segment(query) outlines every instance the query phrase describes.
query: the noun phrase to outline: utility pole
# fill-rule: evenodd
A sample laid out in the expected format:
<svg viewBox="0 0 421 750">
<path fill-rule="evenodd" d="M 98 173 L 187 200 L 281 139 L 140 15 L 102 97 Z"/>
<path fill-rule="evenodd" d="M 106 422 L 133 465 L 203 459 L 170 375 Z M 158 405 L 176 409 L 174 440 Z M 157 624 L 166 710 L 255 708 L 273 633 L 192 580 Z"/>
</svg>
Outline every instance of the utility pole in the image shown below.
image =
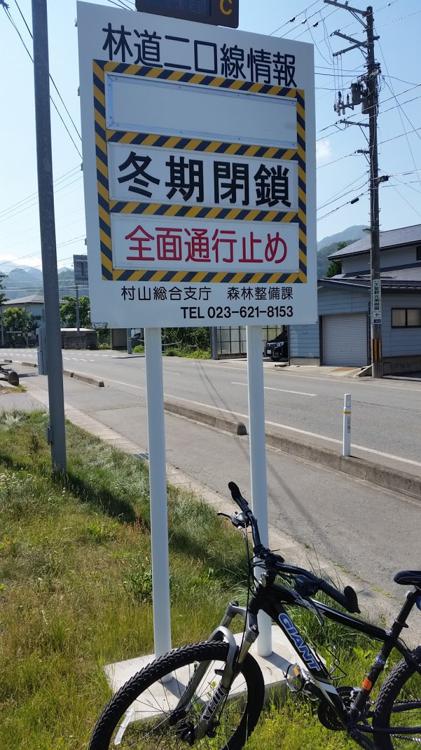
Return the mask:
<svg viewBox="0 0 421 750">
<path fill-rule="evenodd" d="M 62 358 L 55 228 L 51 135 L 47 11 L 46 0 L 32 0 L 34 71 L 38 187 L 45 315 L 46 346 L 48 375 L 49 413 L 48 439 L 51 445 L 51 453 L 53 470 L 62 472 L 66 471 L 66 449 Z"/>
<path fill-rule="evenodd" d="M 362 104 L 362 114 L 368 114 L 369 150 L 358 150 L 368 156 L 370 175 L 370 222 L 371 244 L 370 258 L 371 294 L 370 314 L 371 322 L 371 353 L 372 375 L 375 379 L 383 376 L 382 349 L 382 319 L 380 257 L 379 184 L 389 178 L 385 176 L 379 177 L 378 170 L 378 139 L 377 135 L 378 101 L 378 77 L 380 73 L 380 66 L 375 59 L 375 41 L 380 38 L 374 34 L 374 18 L 372 5 L 363 10 L 332 0 L 324 0 L 325 3 L 348 11 L 362 24 L 367 39 L 361 41 L 337 31 L 333 34 L 350 42 L 350 46 L 334 54 L 334 58 L 354 49 L 366 50 L 365 55 L 367 72 L 351 85 L 351 99 L 348 93 L 345 101 L 340 91 L 334 109 L 339 115 L 344 114 L 347 109 Z M 367 126 L 367 122 L 359 123 L 348 120 L 340 120 L 347 125 Z"/>
</svg>

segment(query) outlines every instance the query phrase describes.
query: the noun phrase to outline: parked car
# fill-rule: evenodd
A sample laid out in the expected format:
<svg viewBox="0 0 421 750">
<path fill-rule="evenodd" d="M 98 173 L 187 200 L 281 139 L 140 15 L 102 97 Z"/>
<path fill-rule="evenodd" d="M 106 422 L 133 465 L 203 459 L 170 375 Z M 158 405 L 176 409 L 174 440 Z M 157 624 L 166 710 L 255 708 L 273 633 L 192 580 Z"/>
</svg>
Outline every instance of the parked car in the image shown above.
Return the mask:
<svg viewBox="0 0 421 750">
<path fill-rule="evenodd" d="M 271 357 L 272 361 L 279 361 L 288 359 L 288 341 L 286 332 L 282 332 L 273 339 L 266 342 L 264 351 L 262 356 Z"/>
</svg>

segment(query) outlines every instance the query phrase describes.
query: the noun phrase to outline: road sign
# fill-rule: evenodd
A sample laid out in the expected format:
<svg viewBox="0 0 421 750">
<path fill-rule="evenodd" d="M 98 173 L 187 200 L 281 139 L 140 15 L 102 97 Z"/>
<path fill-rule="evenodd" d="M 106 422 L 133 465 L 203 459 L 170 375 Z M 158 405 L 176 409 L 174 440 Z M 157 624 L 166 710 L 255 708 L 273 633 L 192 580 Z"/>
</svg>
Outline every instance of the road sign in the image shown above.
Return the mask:
<svg viewBox="0 0 421 750">
<path fill-rule="evenodd" d="M 223 325 L 269 325 L 315 322 L 316 315 L 315 158 L 313 49 L 311 45 L 154 15 L 131 12 L 79 2 L 78 15 L 85 192 L 92 319 L 106 321 L 113 327 Z"/>
<path fill-rule="evenodd" d="M 74 275 L 74 282 L 76 286 L 88 286 L 88 260 L 86 255 L 73 255 Z"/>
<path fill-rule="evenodd" d="M 191 21 L 197 21 L 215 25 L 237 28 L 239 21 L 239 0 L 136 0 L 136 6 L 137 10 Z"/>
<path fill-rule="evenodd" d="M 371 316 L 372 322 L 381 323 L 382 319 L 381 291 L 381 279 L 375 279 L 372 281 L 371 298 L 372 313 Z"/>
</svg>

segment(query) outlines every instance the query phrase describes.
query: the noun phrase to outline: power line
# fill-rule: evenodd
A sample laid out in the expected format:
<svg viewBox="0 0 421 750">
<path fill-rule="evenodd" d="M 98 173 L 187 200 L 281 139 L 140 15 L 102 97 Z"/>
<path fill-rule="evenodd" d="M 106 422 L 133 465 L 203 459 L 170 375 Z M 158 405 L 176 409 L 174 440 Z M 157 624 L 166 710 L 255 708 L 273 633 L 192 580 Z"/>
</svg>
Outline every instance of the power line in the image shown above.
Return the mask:
<svg viewBox="0 0 421 750">
<path fill-rule="evenodd" d="M 282 34 L 282 38 L 286 38 L 296 41 L 308 33 L 308 29 L 301 30 L 301 33 L 294 37 L 289 36 L 295 31 L 306 24 L 307 24 L 308 20 L 321 13 L 321 9 L 318 10 L 306 19 L 290 30 L 290 31 L 287 38 L 286 34 Z M 313 28 L 317 28 L 324 18 L 325 20 L 331 16 L 335 13 L 337 9 L 331 11 L 323 16 L 321 15 L 320 21 L 316 21 L 316 22 L 312 24 Z"/>
<path fill-rule="evenodd" d="M 352 190 L 346 190 L 355 184 L 355 182 L 359 182 L 363 177 L 365 177 L 364 173 L 363 173 L 342 188 L 342 191 L 345 191 L 335 197 L 332 196 L 332 198 L 327 200 L 324 204 L 320 205 L 317 210 L 320 210 L 337 201 L 340 200 L 350 193 L 361 189 L 365 183 L 364 181 L 361 185 L 357 187 L 353 187 Z"/>
<path fill-rule="evenodd" d="M 324 168 L 328 166 L 332 165 L 338 162 L 355 155 L 355 151 L 350 153 L 346 155 L 343 155 L 331 161 L 326 163 L 319 166 L 318 165 L 318 169 Z"/>
<path fill-rule="evenodd" d="M 409 133 L 406 131 L 404 132 L 387 139 L 379 142 L 379 146 L 396 140 L 407 135 L 413 133 L 411 132 L 418 133 L 421 131 L 421 127 L 417 127 L 419 128 L 414 128 L 413 131 L 409 131 Z"/>
<path fill-rule="evenodd" d="M 405 180 L 405 181 L 396 176 L 395 175 L 395 179 L 404 187 L 408 188 L 414 192 L 418 193 L 416 194 L 421 194 L 421 190 L 419 188 L 415 188 L 411 185 L 415 184 L 419 185 L 420 180 L 419 179 L 410 181 Z"/>
<path fill-rule="evenodd" d="M 390 138 L 380 141 L 379 141 L 378 145 L 383 145 L 396 140 L 409 134 L 413 132 L 417 134 L 421 131 L 421 127 L 412 129 L 414 131 L 405 132 L 398 134 Z M 317 168 L 319 169 L 335 164 L 343 159 L 348 158 L 355 155 L 356 151 L 348 154 L 340 156 L 337 158 L 331 161 L 321 165 Z M 321 138 L 317 140 L 322 140 Z"/>
<path fill-rule="evenodd" d="M 399 103 L 396 98 L 417 88 L 421 88 L 421 83 L 415 84 L 409 88 L 396 94 L 393 91 L 393 95 L 384 99 L 379 102 L 379 105 L 383 105 L 393 99 L 397 101 L 396 105 L 378 113 L 380 114 L 385 114 L 399 107 L 412 102 L 420 98 L 421 97 L 415 97 L 405 102 Z M 319 134 L 331 128 L 338 127 L 339 130 L 322 137 L 330 137 L 338 132 L 341 132 L 347 128 L 339 128 L 341 121 L 337 121 L 330 125 L 326 126 L 318 131 Z M 358 113 L 354 113 L 348 116 L 348 120 L 360 115 Z M 367 107 L 365 111 L 369 112 L 372 107 Z M 385 84 L 389 87 L 389 84 Z"/>
<path fill-rule="evenodd" d="M 387 77 L 405 84 L 414 86 L 421 85 L 419 84 L 415 84 L 414 82 L 405 80 L 395 76 L 389 75 Z M 384 75 L 382 76 L 385 77 Z"/>
<path fill-rule="evenodd" d="M 108 0 L 106 1 L 120 9 L 135 11 L 135 8 L 131 7 L 123 2 L 123 0 Z"/>
<path fill-rule="evenodd" d="M 81 135 L 70 113 L 60 92 L 51 73 L 49 73 L 49 77 L 69 118 L 80 140 L 81 140 Z M 33 40 L 33 34 L 31 29 L 28 24 L 24 15 L 18 3 L 18 0 L 15 0 L 15 3 L 21 16 L 28 31 L 28 32 Z"/>
<path fill-rule="evenodd" d="M 33 57 L 26 44 L 23 38 L 10 13 L 8 6 L 3 2 L 2 6 L 4 9 L 7 17 L 17 34 L 25 50 L 33 63 L 34 63 Z M 77 144 L 76 143 L 61 114 L 51 94 L 50 95 L 50 100 L 65 129 L 77 152 L 80 158 L 82 158 L 82 155 Z"/>
<path fill-rule="evenodd" d="M 0 219 L 11 212 L 20 207 L 27 202 L 32 201 L 38 197 L 38 193 L 39 192 L 35 191 L 19 201 L 1 210 L 0 211 Z M 60 184 L 64 181 L 69 177 L 74 176 L 76 172 L 80 171 L 80 167 L 75 166 L 56 179 L 54 182 L 56 186 Z"/>
<path fill-rule="evenodd" d="M 311 4 L 291 18 L 287 21 L 286 21 L 278 27 L 271 32 L 270 31 L 270 35 L 273 35 L 289 24 L 295 22 L 296 18 L 304 14 L 313 7 L 321 1 L 319 0 L 314 0 Z"/>
<path fill-rule="evenodd" d="M 406 197 L 402 195 L 396 186 L 392 186 L 392 188 L 405 203 L 416 213 L 418 217 L 421 217 L 421 213 L 412 204 Z"/>
<path fill-rule="evenodd" d="M 377 9 L 376 10 L 376 14 L 390 7 L 393 3 L 399 1 L 397 0 L 391 0 L 383 6 Z M 350 28 L 354 26 L 354 21 L 349 22 L 351 23 L 344 25 L 346 26 L 341 26 L 341 31 L 343 31 Z M 379 27 L 380 28 L 384 28 L 384 27 L 389 25 L 393 23 L 393 21 L 388 24 L 384 24 Z M 400 19 L 398 20 L 404 20 L 404 18 Z"/>
<path fill-rule="evenodd" d="M 395 101 L 398 108 L 400 120 L 405 133 L 405 137 L 408 149 L 414 168 L 417 169 L 417 166 L 412 148 L 405 125 L 403 118 L 404 115 L 414 131 L 415 131 L 415 127 L 409 117 L 404 110 L 395 93 L 392 84 L 386 81 L 386 85 L 387 85 Z M 381 45 L 379 41 L 379 46 L 385 67 L 388 74 L 389 72 L 387 62 Z M 421 138 L 418 133 L 418 138 Z"/>
<path fill-rule="evenodd" d="M 14 212 L 10 212 L 4 216 L 0 216 L 0 223 L 4 223 L 14 218 L 27 210 L 34 208 L 37 204 L 37 197 L 35 200 L 18 208 Z M 69 182 L 60 185 L 54 192 L 55 195 L 60 192 L 70 187 L 82 179 L 81 175 L 78 175 Z"/>
<path fill-rule="evenodd" d="M 326 218 L 332 214 L 335 213 L 344 207 L 348 205 L 352 205 L 358 202 L 360 198 L 368 194 L 369 190 L 365 190 L 365 191 L 359 194 L 352 199 L 353 200 L 348 201 L 333 209 L 327 213 L 320 217 L 318 217 L 318 221 L 320 221 Z"/>
<path fill-rule="evenodd" d="M 318 45 L 310 26 L 307 19 L 307 25 L 313 44 L 317 50 L 319 54 L 325 62 L 329 62 L 329 61 L 321 51 L 319 46 Z"/>
</svg>

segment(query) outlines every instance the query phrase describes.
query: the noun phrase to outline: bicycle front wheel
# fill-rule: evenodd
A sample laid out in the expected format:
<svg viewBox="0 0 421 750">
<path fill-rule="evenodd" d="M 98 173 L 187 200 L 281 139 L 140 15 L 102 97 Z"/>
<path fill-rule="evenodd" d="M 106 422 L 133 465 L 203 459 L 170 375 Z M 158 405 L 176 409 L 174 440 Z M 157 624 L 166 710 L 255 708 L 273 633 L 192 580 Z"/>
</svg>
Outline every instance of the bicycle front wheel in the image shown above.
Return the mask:
<svg viewBox="0 0 421 750">
<path fill-rule="evenodd" d="M 88 750 L 107 750 L 116 746 L 121 750 L 155 750 L 159 748 L 166 750 L 176 750 L 192 746 L 200 750 L 241 750 L 255 726 L 263 705 L 264 695 L 264 683 L 260 669 L 255 660 L 249 655 L 245 659 L 231 687 L 228 697 L 222 700 L 204 736 L 196 737 L 197 728 L 206 706 L 217 691 L 228 655 L 228 644 L 224 642 L 206 642 L 174 650 L 155 661 L 139 672 L 118 691 L 105 709 L 94 730 Z"/>
<path fill-rule="evenodd" d="M 421 647 L 412 653 L 414 663 L 408 664 L 404 659 L 396 665 L 380 691 L 373 720 L 373 727 L 379 731 L 375 734 L 376 749 L 380 750 L 409 749 L 413 747 L 421 747 Z M 393 734 L 382 733 L 381 729 L 393 729 Z"/>
</svg>

